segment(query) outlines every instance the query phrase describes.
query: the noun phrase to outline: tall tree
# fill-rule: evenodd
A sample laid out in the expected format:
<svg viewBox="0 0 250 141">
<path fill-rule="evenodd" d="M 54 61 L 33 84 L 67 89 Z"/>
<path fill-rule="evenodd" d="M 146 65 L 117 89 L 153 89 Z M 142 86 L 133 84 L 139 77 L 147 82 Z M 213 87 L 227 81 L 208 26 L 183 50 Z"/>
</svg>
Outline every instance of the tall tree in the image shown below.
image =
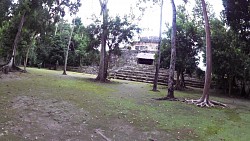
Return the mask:
<svg viewBox="0 0 250 141">
<path fill-rule="evenodd" d="M 177 99 L 174 96 L 174 74 L 175 70 L 176 54 L 176 30 L 177 32 L 176 27 L 176 9 L 175 5 L 174 0 L 171 0 L 173 12 L 172 30 L 171 41 L 171 55 L 170 66 L 168 72 L 169 70 L 168 85 L 168 92 L 166 98 L 166 99 L 175 100 Z"/>
<path fill-rule="evenodd" d="M 65 56 L 64 67 L 63 71 L 63 75 L 67 75 L 66 71 L 67 67 L 68 56 L 71 43 L 71 41 L 74 29 L 75 23 L 75 19 L 74 17 L 72 27 L 69 37 L 69 39 L 66 52 Z"/>
<path fill-rule="evenodd" d="M 99 0 L 101 8 L 101 14 L 103 17 L 102 31 L 101 42 L 101 50 L 100 57 L 99 70 L 98 75 L 96 79 L 97 80 L 101 82 L 105 82 L 107 77 L 107 69 L 105 63 L 107 58 L 106 55 L 106 48 L 107 34 L 108 30 L 107 28 L 108 12 L 107 6 L 108 0 Z"/>
<path fill-rule="evenodd" d="M 190 17 L 185 10 L 186 10 L 184 5 L 181 5 L 177 7 L 177 20 L 176 49 L 176 64 L 175 68 L 176 74 L 176 78 L 175 89 L 178 90 L 182 90 L 185 88 L 185 84 L 184 73 L 189 74 L 191 75 L 195 70 L 197 67 L 197 62 L 198 58 L 196 57 L 198 52 L 202 46 L 204 44 L 203 43 L 200 36 L 199 35 L 199 31 L 198 26 L 194 23 L 195 20 Z M 161 67 L 166 68 L 168 69 L 171 55 L 171 44 L 169 41 L 162 47 Z M 169 28 L 166 35 L 168 40 L 170 39 L 171 28 Z"/>
<path fill-rule="evenodd" d="M 72 60 L 69 60 L 71 65 L 75 65 L 79 66 L 86 65 L 98 64 L 99 60 L 99 53 L 98 49 L 97 49 L 100 44 L 100 42 L 99 38 L 94 38 L 95 34 L 94 32 L 96 29 L 94 24 L 92 24 L 86 27 L 83 26 L 80 18 L 76 18 L 76 25 L 74 33 L 73 40 L 72 41 L 75 47 L 75 53 L 78 61 L 76 61 L 76 59 Z M 77 62 L 78 64 L 78 65 L 76 64 Z"/>
<path fill-rule="evenodd" d="M 245 79 L 240 81 L 242 81 L 242 91 L 241 89 L 242 95 L 245 95 L 245 89 L 246 81 L 250 79 L 247 77 L 250 71 L 249 65 L 250 59 L 249 60 L 250 49 L 249 51 L 250 41 L 250 4 L 249 0 L 223 0 L 223 5 L 225 9 L 223 12 L 225 19 L 226 22 L 234 32 L 235 35 L 241 37 L 239 38 L 240 44 L 240 48 L 237 50 L 241 50 L 241 57 L 244 56 L 246 56 L 244 60 L 243 67 L 242 66 L 241 70 L 245 70 L 241 73 L 245 75 L 241 78 L 244 78 Z"/>
<path fill-rule="evenodd" d="M 112 60 L 111 59 L 112 55 L 118 56 L 121 55 L 120 46 L 121 43 L 128 44 L 132 44 L 133 40 L 132 39 L 135 33 L 141 32 L 140 31 L 140 30 L 137 26 L 137 25 L 131 23 L 128 18 L 129 17 L 125 16 L 122 18 L 119 16 L 113 17 L 115 18 L 110 17 L 107 24 L 108 28 L 107 41 L 107 45 L 109 49 L 107 56 L 107 57 L 105 64 L 107 69 Z"/>
<path fill-rule="evenodd" d="M 250 37 L 250 4 L 249 0 L 222 0 L 223 2 L 224 8 L 225 6 L 224 14 L 227 23 L 235 32 L 240 34 L 241 38 L 249 43 Z"/>
<path fill-rule="evenodd" d="M 216 101 L 209 100 L 209 91 L 211 82 L 212 68 L 212 54 L 211 43 L 211 39 L 210 26 L 207 13 L 205 0 L 201 0 L 203 16 L 205 21 L 205 25 L 206 41 L 206 65 L 205 82 L 202 96 L 200 99 L 196 100 L 187 100 L 187 102 L 195 104 L 198 106 L 203 107 L 210 107 L 215 105 L 226 106 L 225 104 L 220 103 Z"/>
<path fill-rule="evenodd" d="M 163 4 L 163 0 L 161 0 L 160 8 L 161 6 L 160 15 L 160 24 L 159 37 L 159 41 L 157 51 L 157 59 L 155 63 L 155 73 L 153 85 L 153 89 L 151 90 L 156 91 L 157 91 L 158 78 L 159 74 L 161 55 L 161 42 L 162 38 L 161 40 L 162 30 L 162 16 Z"/>
<path fill-rule="evenodd" d="M 66 6 L 67 7 L 70 9 L 70 12 L 76 12 L 81 4 L 80 5 L 80 0 L 78 0 L 75 2 L 71 2 L 67 0 L 57 1 L 53 1 L 47 0 L 43 1 L 37 0 L 27 1 L 29 0 L 21 1 L 22 0 L 18 1 L 18 7 L 17 9 L 15 14 L 14 12 L 14 17 L 20 17 L 20 21 L 18 27 L 17 33 L 15 37 L 15 39 L 13 45 L 12 57 L 11 58 L 7 65 L 6 64 L 3 68 L 7 74 L 10 71 L 15 69 L 20 70 L 20 68 L 16 67 L 15 62 L 16 53 L 17 49 L 18 42 L 20 39 L 21 34 L 24 24 L 25 20 L 35 13 L 39 13 L 39 12 L 43 13 L 41 11 L 37 11 L 37 9 L 43 8 L 47 10 L 46 14 L 48 14 L 49 15 L 47 21 L 45 22 L 51 23 L 55 22 L 54 23 L 58 22 L 58 18 L 63 17 L 65 14 L 64 10 Z"/>
<path fill-rule="evenodd" d="M 23 27 L 24 21 L 25 21 L 26 11 L 24 11 L 21 17 L 20 23 L 19 24 L 17 33 L 14 40 L 13 47 L 12 55 L 10 60 L 7 65 L 3 66 L 3 70 L 5 74 L 6 72 L 6 75 L 9 71 L 16 70 L 21 70 L 20 68 L 15 65 L 15 61 L 17 46 L 21 33 L 21 31 Z"/>
<path fill-rule="evenodd" d="M 249 69 L 248 64 L 248 56 L 243 49 L 245 45 L 239 35 L 235 33 L 232 29 L 228 29 L 228 28 L 223 25 L 225 25 L 224 20 L 215 19 L 211 21 L 211 43 L 213 47 L 214 47 L 212 51 L 213 59 L 213 77 L 216 83 L 216 87 L 222 89 L 224 89 L 225 95 L 226 93 L 229 97 L 232 94 L 237 94 L 237 96 L 240 96 L 242 91 L 242 96 L 247 96 L 244 89 L 245 80 L 249 81 L 250 78 L 247 77 L 247 73 Z M 233 89 L 237 89 L 237 91 L 233 91 Z M 235 82 L 241 82 L 241 84 L 240 84 Z"/>
<path fill-rule="evenodd" d="M 172 23 L 171 40 L 171 53 L 170 66 L 168 70 L 169 75 L 168 78 L 168 89 L 166 97 L 156 99 L 159 100 L 167 100 L 174 101 L 179 99 L 175 98 L 174 93 L 174 74 L 175 70 L 176 54 L 176 31 L 177 33 L 176 24 L 176 8 L 174 0 L 171 0 L 173 15 Z"/>
</svg>

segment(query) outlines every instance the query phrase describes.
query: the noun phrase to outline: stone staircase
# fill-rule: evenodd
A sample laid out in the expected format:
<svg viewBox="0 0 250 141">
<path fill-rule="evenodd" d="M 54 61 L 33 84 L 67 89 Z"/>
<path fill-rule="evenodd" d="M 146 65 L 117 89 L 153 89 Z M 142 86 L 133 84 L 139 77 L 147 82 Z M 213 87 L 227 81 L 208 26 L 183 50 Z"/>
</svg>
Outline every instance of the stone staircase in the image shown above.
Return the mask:
<svg viewBox="0 0 250 141">
<path fill-rule="evenodd" d="M 141 82 L 148 83 L 153 83 L 154 80 L 155 70 L 154 66 L 140 65 L 136 67 L 128 66 L 127 66 L 113 70 L 110 71 L 109 74 L 108 78 L 111 79 L 120 79 L 124 80 Z M 185 75 L 185 82 L 186 86 L 198 88 L 203 88 L 204 86 L 204 82 L 195 78 L 187 77 L 189 76 Z M 166 69 L 160 69 L 159 71 L 158 84 L 161 85 L 167 85 L 168 79 L 168 70 Z M 175 75 L 175 81 L 176 79 L 176 73 Z"/>
</svg>

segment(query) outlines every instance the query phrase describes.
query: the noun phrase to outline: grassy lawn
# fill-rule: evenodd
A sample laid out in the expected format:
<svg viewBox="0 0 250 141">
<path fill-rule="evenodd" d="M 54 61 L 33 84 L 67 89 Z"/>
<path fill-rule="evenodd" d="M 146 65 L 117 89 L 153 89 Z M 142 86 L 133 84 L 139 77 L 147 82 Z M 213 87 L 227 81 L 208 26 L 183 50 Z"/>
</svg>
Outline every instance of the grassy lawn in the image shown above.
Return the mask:
<svg viewBox="0 0 250 141">
<path fill-rule="evenodd" d="M 0 140 L 76 140 L 105 140 L 105 137 L 112 140 L 123 141 L 141 140 L 150 141 L 154 140 L 161 141 L 183 140 L 206 141 L 248 141 L 250 138 L 250 106 L 249 101 L 245 100 L 211 96 L 211 98 L 228 104 L 230 108 L 201 108 L 181 102 L 157 101 L 151 99 L 166 95 L 166 87 L 160 85 L 159 92 L 151 92 L 152 86 L 149 84 L 117 80 L 113 80 L 109 83 L 100 83 L 92 81 L 96 77 L 92 75 L 69 72 L 67 76 L 63 76 L 61 71 L 55 71 L 40 69 L 28 68 L 29 73 L 23 74 L 16 73 L 9 76 L 12 78 L 0 78 Z M 179 98 L 199 98 L 201 94 L 201 90 L 189 90 L 185 92 L 176 91 L 175 96 Z M 101 132 L 96 132 L 98 128 Z"/>
</svg>

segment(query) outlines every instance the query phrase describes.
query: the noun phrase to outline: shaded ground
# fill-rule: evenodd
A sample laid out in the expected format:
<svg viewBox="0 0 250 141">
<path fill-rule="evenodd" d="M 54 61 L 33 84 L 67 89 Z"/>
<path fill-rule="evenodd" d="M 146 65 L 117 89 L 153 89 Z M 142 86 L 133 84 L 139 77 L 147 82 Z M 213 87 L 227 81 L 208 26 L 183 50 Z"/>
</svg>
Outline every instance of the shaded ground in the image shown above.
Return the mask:
<svg viewBox="0 0 250 141">
<path fill-rule="evenodd" d="M 70 73 L 66 76 L 61 75 L 62 72 L 36 69 L 29 69 L 29 74 L 16 73 L 8 75 L 0 75 L 0 140 L 51 140 L 56 141 L 63 140 L 106 141 L 104 140 L 121 141 L 154 141 L 195 140 L 199 141 L 204 140 L 238 140 L 247 141 L 250 137 L 250 108 L 249 101 L 213 97 L 213 99 L 225 102 L 231 106 L 227 109 L 216 108 L 212 109 L 204 109 L 178 102 L 156 101 L 152 100 L 153 97 L 160 97 L 166 94 L 166 88 L 161 86 L 160 93 L 153 93 L 149 84 L 117 80 L 107 84 L 91 81 L 95 77 L 91 75 L 84 75 L 77 73 Z M 198 98 L 200 92 L 190 90 L 188 93 L 176 92 L 176 97 L 189 98 Z"/>
</svg>

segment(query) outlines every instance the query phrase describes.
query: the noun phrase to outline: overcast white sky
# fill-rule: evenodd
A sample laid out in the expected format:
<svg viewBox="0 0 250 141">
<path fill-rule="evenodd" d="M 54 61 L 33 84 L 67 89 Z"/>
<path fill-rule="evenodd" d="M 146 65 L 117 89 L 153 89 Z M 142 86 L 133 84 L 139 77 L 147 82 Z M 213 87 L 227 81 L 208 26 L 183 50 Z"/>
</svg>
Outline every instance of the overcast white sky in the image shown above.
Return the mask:
<svg viewBox="0 0 250 141">
<path fill-rule="evenodd" d="M 143 35 L 150 36 L 158 36 L 159 34 L 159 29 L 160 9 L 159 5 L 156 5 L 152 7 L 154 8 L 147 9 L 143 18 L 139 23 L 139 27 L 149 30 L 146 30 L 142 33 L 142 37 Z M 112 16 L 119 15 L 123 16 L 121 15 L 129 14 L 130 10 L 130 6 L 134 8 L 134 14 L 139 14 L 138 11 L 140 11 L 136 7 L 136 1 L 138 0 L 108 0 L 108 4 L 109 14 Z M 100 15 L 100 7 L 99 0 L 82 0 L 82 5 L 79 10 L 77 16 L 81 17 L 82 20 L 84 25 L 88 25 L 92 22 L 90 19 L 92 14 L 94 14 L 98 16 Z M 163 28 L 164 26 L 165 28 L 164 23 L 170 23 L 171 25 L 172 15 L 172 9 L 171 5 L 170 0 L 164 0 L 163 13 Z M 212 5 L 217 17 L 219 17 L 220 12 L 223 10 L 222 0 L 209 0 L 209 3 Z M 194 6 L 194 0 L 189 0 L 188 8 Z M 183 0 L 175 0 L 176 6 L 181 4 Z"/>
</svg>

